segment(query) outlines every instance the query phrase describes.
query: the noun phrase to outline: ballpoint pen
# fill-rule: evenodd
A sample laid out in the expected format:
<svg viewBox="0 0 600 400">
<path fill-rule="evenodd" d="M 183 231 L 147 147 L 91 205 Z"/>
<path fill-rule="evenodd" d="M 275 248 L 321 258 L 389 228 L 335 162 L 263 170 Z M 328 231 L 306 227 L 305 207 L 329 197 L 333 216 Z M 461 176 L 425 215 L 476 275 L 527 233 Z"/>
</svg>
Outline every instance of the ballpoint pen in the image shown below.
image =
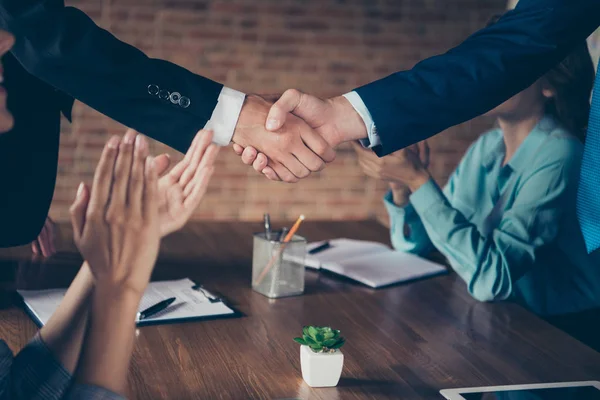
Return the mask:
<svg viewBox="0 0 600 400">
<path fill-rule="evenodd" d="M 266 239 L 269 240 L 271 239 L 271 232 L 270 215 L 267 213 L 265 213 L 264 216 L 264 223 Z"/>
<path fill-rule="evenodd" d="M 156 314 L 165 309 L 175 301 L 177 299 L 174 297 L 167 299 L 160 302 L 138 313 L 138 320 L 141 320 L 146 319 Z"/>
<path fill-rule="evenodd" d="M 329 241 L 326 241 L 326 242 L 320 245 L 313 249 L 308 251 L 309 254 L 313 255 L 325 250 L 331 247 L 331 245 Z"/>
</svg>

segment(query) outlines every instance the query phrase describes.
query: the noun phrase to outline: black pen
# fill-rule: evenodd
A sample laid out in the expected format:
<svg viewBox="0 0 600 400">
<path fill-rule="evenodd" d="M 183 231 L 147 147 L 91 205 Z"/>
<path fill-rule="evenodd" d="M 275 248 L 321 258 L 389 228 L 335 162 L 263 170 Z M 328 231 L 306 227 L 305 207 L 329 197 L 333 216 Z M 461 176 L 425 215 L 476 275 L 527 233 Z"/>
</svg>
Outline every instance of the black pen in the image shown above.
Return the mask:
<svg viewBox="0 0 600 400">
<path fill-rule="evenodd" d="M 175 301 L 177 299 L 174 297 L 167 299 L 160 302 L 144 310 L 139 313 L 138 320 L 142 320 L 147 318 L 158 313 L 159 312 L 165 309 Z"/>
<path fill-rule="evenodd" d="M 325 250 L 331 247 L 329 240 L 321 245 L 309 251 L 308 253 L 312 255 L 313 254 L 315 254 Z"/>
</svg>

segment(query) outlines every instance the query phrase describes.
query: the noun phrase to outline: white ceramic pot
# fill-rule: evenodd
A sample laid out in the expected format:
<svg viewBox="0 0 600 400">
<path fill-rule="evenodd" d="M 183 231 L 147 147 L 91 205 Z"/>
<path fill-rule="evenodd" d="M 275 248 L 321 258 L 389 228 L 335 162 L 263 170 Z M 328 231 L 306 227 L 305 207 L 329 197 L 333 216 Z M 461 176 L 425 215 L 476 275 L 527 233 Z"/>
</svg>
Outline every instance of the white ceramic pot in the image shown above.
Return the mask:
<svg viewBox="0 0 600 400">
<path fill-rule="evenodd" d="M 304 381 L 311 387 L 333 387 L 337 385 L 342 373 L 344 357 L 342 352 L 338 349 L 333 353 L 315 353 L 307 346 L 302 345 L 300 349 L 301 368 Z"/>
</svg>

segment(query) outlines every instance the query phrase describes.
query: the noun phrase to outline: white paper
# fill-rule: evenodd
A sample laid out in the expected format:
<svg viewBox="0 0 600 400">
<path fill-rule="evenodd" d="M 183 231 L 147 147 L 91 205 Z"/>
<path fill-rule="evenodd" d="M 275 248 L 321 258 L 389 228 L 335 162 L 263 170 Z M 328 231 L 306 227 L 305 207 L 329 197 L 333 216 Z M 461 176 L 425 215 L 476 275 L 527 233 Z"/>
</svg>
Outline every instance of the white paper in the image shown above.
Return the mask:
<svg viewBox="0 0 600 400">
<path fill-rule="evenodd" d="M 381 243 L 361 241 L 346 239 L 337 239 L 330 241 L 332 247 L 316 254 L 307 256 L 307 264 L 317 265 L 322 269 L 344 276 L 374 288 L 413 280 L 447 272 L 445 267 L 412 254 L 393 250 Z M 307 249 L 313 249 L 324 242 L 308 244 Z"/>
<path fill-rule="evenodd" d="M 311 243 L 307 245 L 307 252 L 305 264 L 308 267 L 318 269 L 325 263 L 338 262 L 369 254 L 375 254 L 384 251 L 390 251 L 389 247 L 381 243 L 341 238 L 329 241 L 330 247 L 313 255 L 307 253 L 308 252 L 326 242 L 321 242 Z"/>
<path fill-rule="evenodd" d="M 235 312 L 221 302 L 211 303 L 203 293 L 192 289 L 195 283 L 189 279 L 152 282 L 148 285 L 139 307 L 139 312 L 173 296 L 177 299 L 164 310 L 143 320 L 142 322 L 161 321 L 166 321 L 174 319 L 183 319 L 231 314 Z M 66 289 L 52 289 L 37 291 L 19 290 L 18 292 L 23 298 L 30 311 L 45 325 L 58 307 L 64 296 Z M 205 291 L 210 297 L 211 293 Z"/>
</svg>

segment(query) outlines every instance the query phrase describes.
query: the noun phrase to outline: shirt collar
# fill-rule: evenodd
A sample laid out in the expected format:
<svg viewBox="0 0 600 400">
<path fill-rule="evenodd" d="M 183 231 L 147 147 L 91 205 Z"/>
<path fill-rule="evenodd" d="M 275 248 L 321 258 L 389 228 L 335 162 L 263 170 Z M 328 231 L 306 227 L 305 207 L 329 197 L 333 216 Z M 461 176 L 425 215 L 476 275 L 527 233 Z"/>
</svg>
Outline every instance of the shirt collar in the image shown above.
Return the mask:
<svg viewBox="0 0 600 400">
<path fill-rule="evenodd" d="M 557 128 L 558 122 L 551 116 L 545 115 L 536 125 L 520 146 L 507 164 L 513 171 L 520 172 L 524 171 L 530 164 L 533 157 L 539 151 L 539 147 L 551 132 Z M 485 162 L 484 166 L 488 171 L 493 167 L 498 160 L 498 156 L 504 157 L 505 151 L 505 146 L 502 134 L 498 135 L 499 140 L 490 149 L 490 153 Z"/>
</svg>

